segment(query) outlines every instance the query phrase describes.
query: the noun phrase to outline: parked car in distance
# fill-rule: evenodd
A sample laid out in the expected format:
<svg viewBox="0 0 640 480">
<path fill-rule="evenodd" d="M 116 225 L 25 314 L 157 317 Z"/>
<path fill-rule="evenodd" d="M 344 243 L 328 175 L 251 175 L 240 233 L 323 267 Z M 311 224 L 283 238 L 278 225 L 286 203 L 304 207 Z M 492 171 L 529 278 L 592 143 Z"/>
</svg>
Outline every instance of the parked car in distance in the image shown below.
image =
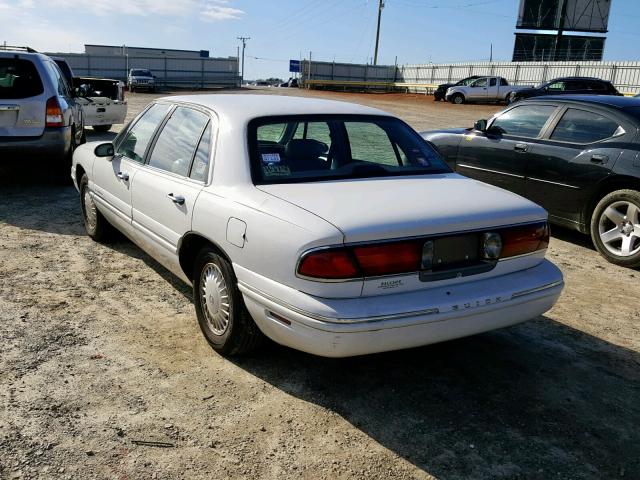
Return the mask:
<svg viewBox="0 0 640 480">
<path fill-rule="evenodd" d="M 467 86 L 475 80 L 482 77 L 477 75 L 475 75 L 463 79 L 455 83 L 450 83 L 442 84 L 438 85 L 438 86 L 434 92 L 434 100 L 437 101 L 444 100 L 446 92 L 447 92 L 448 88 L 455 86 Z"/>
<path fill-rule="evenodd" d="M 74 156 L 72 174 L 78 187 L 87 234 L 100 241 L 112 224 L 180 278 L 192 285 L 199 325 L 213 349 L 224 354 L 237 354 L 257 346 L 263 334 L 279 343 L 317 355 L 339 357 L 412 347 L 465 336 L 521 322 L 543 313 L 555 303 L 563 286 L 562 274 L 545 256 L 548 238 L 545 210 L 526 199 L 453 173 L 435 150 L 404 122 L 379 110 L 344 102 L 281 96 L 239 95 L 170 96 L 153 102 L 117 136 L 113 143 L 97 142 L 81 147 Z"/>
<path fill-rule="evenodd" d="M 465 175 L 512 191 L 534 201 L 548 210 L 550 221 L 590 235 L 597 250 L 610 262 L 627 267 L 640 267 L 640 130 L 640 99 L 615 96 L 553 96 L 528 99 L 507 108 L 488 121 L 479 120 L 474 127 L 435 131 L 422 133 L 423 137 L 436 146 L 452 168 Z"/>
<path fill-rule="evenodd" d="M 514 92 L 529 88 L 525 86 L 515 86 L 511 85 L 502 77 L 491 76 L 493 77 L 483 77 L 479 78 L 465 86 L 458 86 L 450 87 L 446 92 L 445 99 L 455 104 L 461 104 L 466 102 L 491 103 L 507 101 L 510 95 Z"/>
<path fill-rule="evenodd" d="M 509 103 L 532 97 L 552 95 L 563 95 L 572 94 L 583 95 L 588 94 L 623 96 L 613 85 L 611 82 L 591 77 L 561 77 L 544 83 L 536 87 L 524 89 L 512 92 L 509 98 Z"/>
<path fill-rule="evenodd" d="M 150 70 L 146 69 L 130 69 L 128 76 L 127 83 L 130 92 L 135 92 L 135 90 L 145 89 L 152 92 L 156 91 L 155 77 Z"/>
<path fill-rule="evenodd" d="M 67 180 L 72 153 L 77 146 L 85 141 L 83 112 L 63 74 L 51 58 L 26 47 L 0 47 L 0 160 L 16 160 L 27 162 L 34 158 L 45 161 L 53 167 L 56 174 Z"/>
<path fill-rule="evenodd" d="M 65 76 L 69 84 L 73 86 L 78 102 L 82 105 L 84 116 L 84 126 L 91 126 L 98 132 L 108 132 L 114 124 L 122 124 L 126 120 L 127 106 L 124 96 L 124 83 L 118 80 L 89 77 L 76 77 L 67 61 L 63 58 L 52 57 Z"/>
</svg>

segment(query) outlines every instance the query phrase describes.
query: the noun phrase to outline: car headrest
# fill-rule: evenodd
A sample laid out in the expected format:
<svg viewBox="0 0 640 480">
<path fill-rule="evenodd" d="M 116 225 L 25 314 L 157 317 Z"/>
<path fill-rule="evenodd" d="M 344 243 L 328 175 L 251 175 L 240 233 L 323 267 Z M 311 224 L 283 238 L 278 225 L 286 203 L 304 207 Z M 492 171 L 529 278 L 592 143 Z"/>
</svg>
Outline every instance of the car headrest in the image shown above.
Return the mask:
<svg viewBox="0 0 640 480">
<path fill-rule="evenodd" d="M 317 159 L 321 155 L 327 152 L 328 148 L 327 144 L 313 139 L 293 139 L 288 142 L 285 150 L 285 154 L 288 159 L 311 159 L 309 158 Z"/>
</svg>

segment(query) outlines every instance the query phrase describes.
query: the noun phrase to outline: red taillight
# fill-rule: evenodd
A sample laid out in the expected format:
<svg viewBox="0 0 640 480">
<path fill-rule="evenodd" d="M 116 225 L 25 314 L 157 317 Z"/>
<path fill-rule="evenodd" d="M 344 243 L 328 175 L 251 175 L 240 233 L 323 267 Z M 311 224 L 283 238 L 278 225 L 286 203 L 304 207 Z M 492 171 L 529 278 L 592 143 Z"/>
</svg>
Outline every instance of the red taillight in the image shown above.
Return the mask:
<svg viewBox="0 0 640 480">
<path fill-rule="evenodd" d="M 413 272 L 418 270 L 420 266 L 422 246 L 422 242 L 405 242 L 389 244 L 357 246 L 352 248 L 358 263 L 364 276 L 374 276 Z"/>
<path fill-rule="evenodd" d="M 46 103 L 46 116 L 45 127 L 62 127 L 64 122 L 62 109 L 60 106 L 58 99 L 55 96 L 48 99 Z"/>
<path fill-rule="evenodd" d="M 504 258 L 516 256 L 530 253 L 547 248 L 549 241 L 549 228 L 547 222 L 506 229 L 501 231 L 503 246 L 500 257 Z"/>
<path fill-rule="evenodd" d="M 361 276 L 359 271 L 350 253 L 345 249 L 331 249 L 312 252 L 304 256 L 301 261 L 298 268 L 298 273 L 306 277 L 327 279 L 331 280 L 340 279 L 347 279 Z"/>
</svg>

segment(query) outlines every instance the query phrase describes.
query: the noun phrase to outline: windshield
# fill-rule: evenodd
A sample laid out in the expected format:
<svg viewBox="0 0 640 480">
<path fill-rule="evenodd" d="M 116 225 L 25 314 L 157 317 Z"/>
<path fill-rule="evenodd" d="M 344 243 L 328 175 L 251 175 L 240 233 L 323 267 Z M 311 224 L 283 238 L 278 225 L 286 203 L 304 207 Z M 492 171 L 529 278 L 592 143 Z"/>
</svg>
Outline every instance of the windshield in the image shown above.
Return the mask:
<svg viewBox="0 0 640 480">
<path fill-rule="evenodd" d="M 405 123 L 393 117 L 335 115 L 307 116 L 298 116 L 264 118 L 251 121 L 249 129 L 249 144 L 251 148 L 252 173 L 255 184 L 274 183 L 300 183 L 313 181 L 442 173 L 451 171 L 433 148 Z"/>
<path fill-rule="evenodd" d="M 131 75 L 134 76 L 147 77 L 151 77 L 152 75 L 150 71 L 148 70 L 142 70 L 138 69 L 136 70 L 132 70 L 132 71 Z"/>
</svg>

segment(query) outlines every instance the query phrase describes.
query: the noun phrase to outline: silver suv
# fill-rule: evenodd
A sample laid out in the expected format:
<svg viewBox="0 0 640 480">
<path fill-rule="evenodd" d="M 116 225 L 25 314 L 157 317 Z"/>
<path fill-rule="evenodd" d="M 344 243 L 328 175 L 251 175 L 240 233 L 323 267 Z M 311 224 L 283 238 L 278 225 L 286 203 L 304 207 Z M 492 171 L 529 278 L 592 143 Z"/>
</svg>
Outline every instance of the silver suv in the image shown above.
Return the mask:
<svg viewBox="0 0 640 480">
<path fill-rule="evenodd" d="M 135 90 L 146 89 L 154 93 L 156 89 L 155 82 L 155 76 L 147 69 L 130 69 L 128 77 L 128 87 L 130 92 L 134 92 Z"/>
<path fill-rule="evenodd" d="M 55 62 L 47 56 L 25 47 L 0 47 L 0 160 L 18 159 L 22 161 L 32 158 L 43 159 L 55 166 L 55 171 L 63 178 L 68 178 L 72 155 L 76 146 L 85 142 L 83 114 L 81 106 L 76 102 L 74 92 Z"/>
</svg>

